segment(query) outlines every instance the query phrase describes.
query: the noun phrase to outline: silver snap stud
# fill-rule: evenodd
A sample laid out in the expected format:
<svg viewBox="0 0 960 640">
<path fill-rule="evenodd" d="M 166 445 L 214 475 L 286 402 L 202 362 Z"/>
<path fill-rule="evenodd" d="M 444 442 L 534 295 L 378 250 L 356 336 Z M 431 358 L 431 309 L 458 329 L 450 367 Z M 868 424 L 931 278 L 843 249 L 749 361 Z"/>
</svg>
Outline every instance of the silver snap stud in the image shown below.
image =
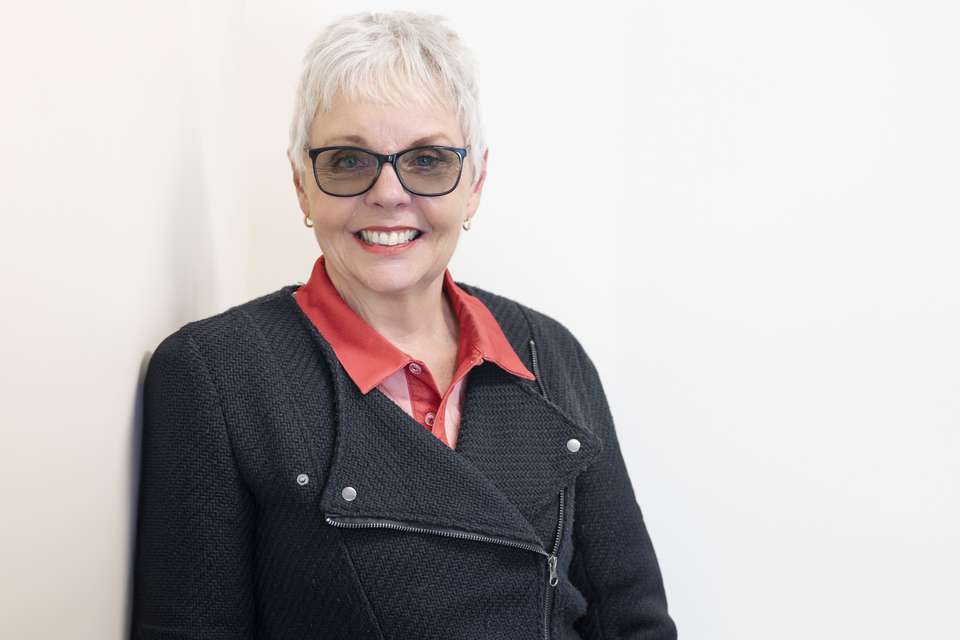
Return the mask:
<svg viewBox="0 0 960 640">
<path fill-rule="evenodd" d="M 344 500 L 351 501 L 355 499 L 357 495 L 357 490 L 349 485 L 342 490 L 341 494 Z"/>
<path fill-rule="evenodd" d="M 408 367 L 410 372 L 415 375 L 419 375 L 422 371 L 421 366 L 414 362 L 411 362 Z"/>
<path fill-rule="evenodd" d="M 309 477 L 306 473 L 302 473 L 297 476 L 296 480 L 299 486 L 304 486 L 309 483 Z"/>
<path fill-rule="evenodd" d="M 575 452 L 579 451 L 581 444 L 578 439 L 573 438 L 568 440 L 566 444 L 567 449 L 571 452 Z"/>
</svg>

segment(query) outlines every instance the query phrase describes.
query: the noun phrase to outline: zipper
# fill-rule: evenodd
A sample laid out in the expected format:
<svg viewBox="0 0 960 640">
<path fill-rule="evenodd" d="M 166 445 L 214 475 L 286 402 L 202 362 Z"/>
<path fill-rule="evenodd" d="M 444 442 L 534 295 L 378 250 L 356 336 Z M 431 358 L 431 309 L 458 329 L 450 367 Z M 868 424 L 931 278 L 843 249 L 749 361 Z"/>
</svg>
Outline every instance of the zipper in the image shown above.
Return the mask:
<svg viewBox="0 0 960 640">
<path fill-rule="evenodd" d="M 554 590 L 559 580 L 557 570 L 558 553 L 562 535 L 564 515 L 565 487 L 560 489 L 559 498 L 559 511 L 556 532 L 552 551 L 548 556 L 548 568 L 549 572 L 548 583 L 551 588 L 547 590 L 545 598 L 544 613 L 544 640 L 549 640 L 550 636 L 550 616 L 552 609 Z"/>
<path fill-rule="evenodd" d="M 558 583 L 557 556 L 563 528 L 565 487 L 559 493 L 560 500 L 558 522 L 552 551 L 548 552 L 539 545 L 525 542 L 473 533 L 450 528 L 414 526 L 397 520 L 342 516 L 333 516 L 325 515 L 325 521 L 332 526 L 343 528 L 383 528 L 414 533 L 423 533 L 473 541 L 486 542 L 532 551 L 545 556 L 547 560 L 549 588 L 545 594 L 543 616 L 544 624 L 544 640 L 550 640 L 550 616 L 553 597 L 553 589 Z"/>
<path fill-rule="evenodd" d="M 549 557 L 552 555 L 538 545 L 526 542 L 477 534 L 449 528 L 414 526 L 395 520 L 355 517 L 349 516 L 325 516 L 326 523 L 343 528 L 385 528 L 414 533 L 426 533 L 461 539 L 494 543 L 533 551 Z"/>
<path fill-rule="evenodd" d="M 531 359 L 533 371 L 542 396 L 547 399 L 546 391 L 543 384 L 542 377 L 539 368 L 535 342 L 532 337 L 529 341 L 531 355 Z"/>
<path fill-rule="evenodd" d="M 561 488 L 559 495 L 559 510 L 557 528 L 552 552 L 548 556 L 548 583 L 551 588 L 546 591 L 544 609 L 544 640 L 550 640 L 550 615 L 552 607 L 554 593 L 553 589 L 559 582 L 557 570 L 558 553 L 563 529 L 565 488 Z M 540 370 L 535 340 L 531 335 L 529 343 L 533 371 L 542 397 L 546 399 L 547 395 Z"/>
</svg>

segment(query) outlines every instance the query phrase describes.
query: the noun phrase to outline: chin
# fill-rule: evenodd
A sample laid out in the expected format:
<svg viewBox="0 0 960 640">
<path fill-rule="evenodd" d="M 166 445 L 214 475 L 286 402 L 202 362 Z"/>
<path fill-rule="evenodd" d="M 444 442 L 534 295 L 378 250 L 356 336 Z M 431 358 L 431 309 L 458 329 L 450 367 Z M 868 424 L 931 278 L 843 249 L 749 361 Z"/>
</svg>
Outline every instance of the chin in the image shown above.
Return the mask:
<svg viewBox="0 0 960 640">
<path fill-rule="evenodd" d="M 426 274 L 417 269 L 413 269 L 410 265 L 400 261 L 392 265 L 384 265 L 369 269 L 363 274 L 362 281 L 369 290 L 384 294 L 394 294 L 409 290 L 421 284 Z"/>
</svg>

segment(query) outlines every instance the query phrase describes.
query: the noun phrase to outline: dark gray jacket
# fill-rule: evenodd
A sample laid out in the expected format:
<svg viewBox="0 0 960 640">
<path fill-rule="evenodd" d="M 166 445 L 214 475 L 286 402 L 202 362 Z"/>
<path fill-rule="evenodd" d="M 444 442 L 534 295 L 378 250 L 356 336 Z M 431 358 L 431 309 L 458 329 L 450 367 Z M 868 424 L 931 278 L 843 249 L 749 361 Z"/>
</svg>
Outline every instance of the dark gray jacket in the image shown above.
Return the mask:
<svg viewBox="0 0 960 640">
<path fill-rule="evenodd" d="M 292 296 L 295 284 L 184 326 L 162 341 L 151 359 L 145 381 L 141 479 L 132 637 L 144 639 L 395 639 L 400 640 L 673 639 L 677 633 L 668 612 L 659 567 L 622 458 L 608 405 L 595 367 L 574 336 L 556 320 L 501 296 L 458 282 L 487 305 L 536 381 L 522 380 L 484 361 L 469 373 L 457 448 L 451 450 L 378 390 L 362 395 Z"/>
</svg>

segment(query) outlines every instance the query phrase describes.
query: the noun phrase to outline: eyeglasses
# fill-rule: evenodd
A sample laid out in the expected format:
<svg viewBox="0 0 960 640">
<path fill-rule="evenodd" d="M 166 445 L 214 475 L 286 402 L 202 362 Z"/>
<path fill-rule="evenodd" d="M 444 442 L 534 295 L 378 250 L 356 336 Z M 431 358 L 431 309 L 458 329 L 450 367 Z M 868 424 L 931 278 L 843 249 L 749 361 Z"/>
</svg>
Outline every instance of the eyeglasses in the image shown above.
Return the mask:
<svg viewBox="0 0 960 640">
<path fill-rule="evenodd" d="M 419 146 L 391 154 L 379 154 L 363 148 L 351 146 L 333 146 L 308 149 L 318 187 L 326 194 L 341 197 L 350 197 L 360 195 L 371 189 L 377 180 L 385 163 L 392 164 L 402 186 L 409 193 L 420 196 L 440 196 L 452 192 L 459 183 L 468 148 L 440 146 Z"/>
</svg>

